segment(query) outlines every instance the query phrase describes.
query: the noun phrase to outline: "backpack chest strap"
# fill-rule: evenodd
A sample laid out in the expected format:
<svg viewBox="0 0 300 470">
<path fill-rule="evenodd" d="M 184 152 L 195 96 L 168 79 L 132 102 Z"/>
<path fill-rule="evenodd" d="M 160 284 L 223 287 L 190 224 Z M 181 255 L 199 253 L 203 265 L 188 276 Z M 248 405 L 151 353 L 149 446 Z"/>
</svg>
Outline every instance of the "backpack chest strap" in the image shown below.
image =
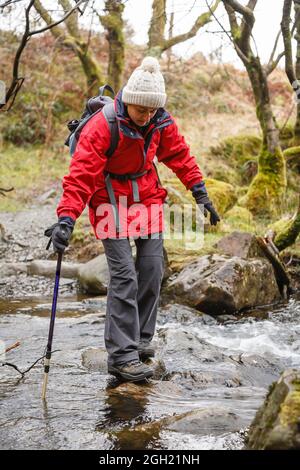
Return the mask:
<svg viewBox="0 0 300 470">
<path fill-rule="evenodd" d="M 121 227 L 118 209 L 115 195 L 111 181 L 111 179 L 116 179 L 120 181 L 125 181 L 132 180 L 132 186 L 133 202 L 140 202 L 140 198 L 139 193 L 138 184 L 136 180 L 150 171 L 151 170 L 144 170 L 144 171 L 137 173 L 117 174 L 106 171 L 104 172 L 105 176 L 105 183 L 107 191 L 109 196 L 110 202 L 113 208 L 114 216 L 116 225 L 116 229 L 118 232 L 121 231 Z"/>
</svg>

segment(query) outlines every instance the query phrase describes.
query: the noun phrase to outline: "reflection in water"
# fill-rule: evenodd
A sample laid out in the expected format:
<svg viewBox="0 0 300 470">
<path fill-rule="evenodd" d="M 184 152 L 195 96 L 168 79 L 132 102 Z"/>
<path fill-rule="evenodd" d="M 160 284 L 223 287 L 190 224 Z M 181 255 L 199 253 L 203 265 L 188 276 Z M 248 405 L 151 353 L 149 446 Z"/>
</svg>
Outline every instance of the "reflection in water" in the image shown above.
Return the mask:
<svg viewBox="0 0 300 470">
<path fill-rule="evenodd" d="M 97 422 L 96 431 L 102 431 L 109 426 L 110 430 L 110 437 L 114 444 L 114 448 L 123 450 L 130 449 L 143 449 L 153 437 L 152 433 L 143 433 L 140 424 L 147 421 L 147 406 L 149 402 L 148 395 L 151 386 L 150 382 L 131 383 L 127 382 L 121 382 L 115 378 L 109 381 L 105 391 L 105 415 Z"/>
</svg>

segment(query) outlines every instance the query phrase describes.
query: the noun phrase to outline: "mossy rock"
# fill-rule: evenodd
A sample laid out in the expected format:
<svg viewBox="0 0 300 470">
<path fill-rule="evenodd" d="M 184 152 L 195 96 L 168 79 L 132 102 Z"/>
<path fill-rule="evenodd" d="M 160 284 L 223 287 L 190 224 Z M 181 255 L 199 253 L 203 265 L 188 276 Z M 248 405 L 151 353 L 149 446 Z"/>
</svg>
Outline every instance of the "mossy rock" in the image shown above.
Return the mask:
<svg viewBox="0 0 300 470">
<path fill-rule="evenodd" d="M 254 135 L 237 135 L 239 136 L 229 137 L 225 139 L 218 145 L 210 148 L 211 154 L 215 156 L 220 156 L 227 160 L 233 161 L 237 163 L 242 164 L 254 158 L 259 154 L 262 143 L 261 138 Z"/>
<path fill-rule="evenodd" d="M 258 137 L 254 135 L 237 135 L 239 136 L 229 137 L 222 141 L 216 146 L 210 148 L 210 151 L 213 157 L 218 157 L 219 163 L 213 173 L 214 178 L 223 179 L 222 175 L 223 171 L 222 170 L 220 176 L 220 167 L 222 169 L 222 160 L 229 168 L 229 173 L 224 181 L 232 182 L 236 184 L 247 183 L 248 185 L 257 172 L 257 164 L 258 156 L 261 150 L 262 140 Z M 232 171 L 235 173 L 235 179 L 233 179 Z"/>
<path fill-rule="evenodd" d="M 249 232 L 253 232 L 254 223 L 254 219 L 252 214 L 247 208 L 239 206 L 240 205 L 236 205 L 225 213 L 223 220 L 221 221 L 222 225 L 222 229 L 227 232 L 228 231 L 232 232 L 232 229 Z"/>
<path fill-rule="evenodd" d="M 236 190 L 234 186 L 225 182 L 210 178 L 206 178 L 205 182 L 209 197 L 212 201 L 218 212 L 221 216 L 235 204 L 237 200 Z M 178 178 L 170 178 L 164 181 L 164 185 L 168 190 L 168 201 L 169 205 L 176 204 L 191 203 L 195 206 L 195 201 L 190 190 L 186 190 L 185 186 L 181 182 Z"/>
<path fill-rule="evenodd" d="M 285 216 L 285 217 L 269 225 L 268 228 L 275 232 L 277 234 L 281 232 L 286 230 L 290 224 L 291 220 L 288 216 Z"/>
<path fill-rule="evenodd" d="M 218 161 L 218 165 L 215 165 L 215 161 L 214 159 L 212 166 L 213 167 L 209 169 L 211 175 L 214 179 L 219 180 L 232 185 L 236 186 L 240 185 L 243 179 L 243 177 L 241 180 L 241 175 L 239 171 L 239 170 L 227 163 L 221 162 L 223 161 Z"/>
<path fill-rule="evenodd" d="M 207 178 L 205 181 L 208 193 L 210 198 L 214 204 L 218 212 L 221 216 L 226 213 L 229 209 L 233 207 L 237 201 L 237 193 L 235 188 L 233 185 L 211 178 Z"/>
<path fill-rule="evenodd" d="M 264 403 L 257 413 L 253 422 L 250 427 L 247 439 L 247 447 L 252 450 L 300 450 L 300 378 L 299 371 L 292 369 L 284 372 L 277 383 L 273 384 L 270 388 Z"/>
<path fill-rule="evenodd" d="M 239 200 L 239 205 L 245 207 L 252 212 L 253 215 L 261 217 L 272 217 L 277 215 L 282 211 L 283 197 L 284 197 L 287 184 L 286 177 L 286 169 L 284 157 L 280 147 L 277 147 L 272 155 L 267 148 L 263 148 L 259 156 L 259 171 L 250 184 L 247 194 Z"/>
</svg>

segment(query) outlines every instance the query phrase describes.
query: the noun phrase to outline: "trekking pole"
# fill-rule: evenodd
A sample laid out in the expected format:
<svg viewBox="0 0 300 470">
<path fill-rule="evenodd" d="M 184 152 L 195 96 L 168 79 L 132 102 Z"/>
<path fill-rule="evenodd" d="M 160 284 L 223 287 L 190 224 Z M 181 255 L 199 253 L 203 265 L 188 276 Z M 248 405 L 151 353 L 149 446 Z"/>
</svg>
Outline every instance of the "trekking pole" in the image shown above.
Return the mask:
<svg viewBox="0 0 300 470">
<path fill-rule="evenodd" d="M 46 356 L 44 362 L 44 379 L 42 391 L 42 399 L 45 401 L 48 378 L 50 367 L 50 362 L 52 350 L 52 342 L 54 329 L 56 310 L 57 301 L 58 295 L 61 266 L 62 258 L 62 253 L 58 253 L 58 256 L 56 270 L 55 283 L 53 296 L 52 307 L 47 345 L 46 352 Z"/>
</svg>

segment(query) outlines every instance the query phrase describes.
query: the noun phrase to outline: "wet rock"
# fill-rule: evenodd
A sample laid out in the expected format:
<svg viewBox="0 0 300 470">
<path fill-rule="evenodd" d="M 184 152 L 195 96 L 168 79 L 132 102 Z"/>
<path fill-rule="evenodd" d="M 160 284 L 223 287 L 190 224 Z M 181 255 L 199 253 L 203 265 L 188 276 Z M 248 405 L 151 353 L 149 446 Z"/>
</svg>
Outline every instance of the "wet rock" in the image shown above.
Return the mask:
<svg viewBox="0 0 300 470">
<path fill-rule="evenodd" d="M 99 371 L 105 374 L 107 374 L 107 353 L 105 349 L 103 348 L 89 348 L 82 352 L 82 365 L 91 371 Z"/>
<path fill-rule="evenodd" d="M 235 231 L 219 240 L 217 244 L 216 243 L 216 248 L 223 254 L 231 256 L 235 256 L 246 259 L 259 257 L 266 258 L 258 243 L 255 235 L 247 232 L 241 232 Z"/>
<path fill-rule="evenodd" d="M 55 275 L 57 263 L 56 261 L 46 260 L 36 260 L 31 262 L 28 266 L 27 270 L 28 274 L 32 275 L 36 275 L 48 277 L 54 277 Z M 65 278 L 70 278 L 74 279 L 78 277 L 79 264 L 73 263 L 66 263 L 62 262 L 61 269 L 61 276 Z"/>
<path fill-rule="evenodd" d="M 250 386 L 259 387 L 266 387 L 277 377 L 280 372 L 281 365 L 277 360 L 270 361 L 263 357 L 254 354 L 242 355 L 232 355 L 224 354 L 225 350 L 215 346 L 196 336 L 191 332 L 172 327 L 159 329 L 158 334 L 158 344 L 157 359 L 163 360 L 166 370 L 162 378 L 180 384 L 184 387 L 194 389 L 196 383 L 198 388 L 213 384 L 228 387 Z"/>
<path fill-rule="evenodd" d="M 267 450 L 300 450 L 300 374 L 298 370 L 291 369 L 285 371 L 281 376 L 278 382 L 273 384 L 270 388 L 264 403 L 257 413 L 250 427 L 247 442 L 248 449 Z"/>
<path fill-rule="evenodd" d="M 171 322 L 177 322 L 184 325 L 193 323 L 196 321 L 203 321 L 203 314 L 197 310 L 181 304 L 173 303 L 175 304 L 168 304 L 158 309 L 158 320 L 161 324 L 165 324 Z"/>
<path fill-rule="evenodd" d="M 78 280 L 81 287 L 84 291 L 90 294 L 95 294 L 97 295 L 106 294 L 109 281 L 109 272 L 105 254 L 102 254 L 80 266 L 78 273 Z"/>
<path fill-rule="evenodd" d="M 165 365 L 166 372 L 163 380 L 170 380 L 183 384 L 183 378 L 186 385 L 191 381 L 195 383 L 205 385 L 209 383 L 224 383 L 225 380 L 236 375 L 236 367 L 228 357 L 223 354 L 221 349 L 214 346 L 197 337 L 193 333 L 174 327 L 160 329 L 158 333 L 158 344 L 157 359 L 163 360 Z"/>
<path fill-rule="evenodd" d="M 210 407 L 203 409 L 195 410 L 188 412 L 175 414 L 158 420 L 154 420 L 149 423 L 139 424 L 133 427 L 114 432 L 114 436 L 118 439 L 121 449 L 144 449 L 148 447 L 152 448 L 152 446 L 159 438 L 161 432 L 166 431 L 177 432 L 183 435 L 187 434 L 196 436 L 215 435 L 220 435 L 227 431 L 237 430 L 238 432 L 244 424 L 240 418 L 234 413 L 229 412 L 226 408 L 216 407 Z"/>
<path fill-rule="evenodd" d="M 205 435 L 212 434 L 217 435 L 226 432 L 235 432 L 240 430 L 244 423 L 241 422 L 237 414 L 230 412 L 225 408 L 212 407 L 203 409 L 191 411 L 182 416 L 169 418 L 167 423 L 163 423 L 163 428 L 176 432 L 200 435 Z"/>
<path fill-rule="evenodd" d="M 241 310 L 256 306 L 270 304 L 280 299 L 280 294 L 277 285 L 272 266 L 267 260 L 259 259 L 246 260 L 235 256 L 229 257 L 215 254 L 200 257 L 182 270 L 175 279 L 170 281 L 164 289 L 164 298 L 190 306 L 211 315 L 232 314 Z"/>
</svg>

